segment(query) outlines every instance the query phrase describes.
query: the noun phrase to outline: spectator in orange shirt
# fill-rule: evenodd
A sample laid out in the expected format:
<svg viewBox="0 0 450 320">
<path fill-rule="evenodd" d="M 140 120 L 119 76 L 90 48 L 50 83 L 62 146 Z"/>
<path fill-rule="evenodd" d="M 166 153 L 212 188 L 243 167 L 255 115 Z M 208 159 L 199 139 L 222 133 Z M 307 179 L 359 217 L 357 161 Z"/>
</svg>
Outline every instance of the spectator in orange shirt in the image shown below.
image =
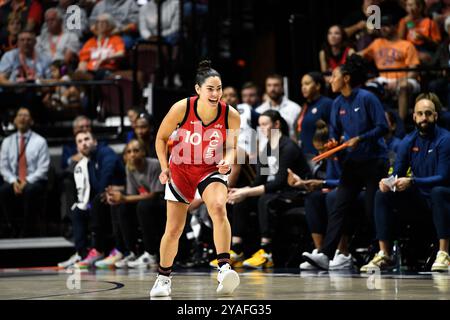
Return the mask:
<svg viewBox="0 0 450 320">
<path fill-rule="evenodd" d="M 125 44 L 127 50 L 132 48 L 138 37 L 138 30 L 139 8 L 136 0 L 102 0 L 96 2 L 89 17 L 89 22 L 91 26 L 91 31 L 95 33 L 95 22 L 100 14 L 104 13 L 108 13 L 112 16 L 115 23 L 115 28 L 112 32 L 112 34 L 121 36 Z"/>
<path fill-rule="evenodd" d="M 411 68 L 417 67 L 420 63 L 417 51 L 411 42 L 404 40 L 398 39 L 397 31 L 393 15 L 386 15 L 381 17 L 381 37 L 373 41 L 371 45 L 358 53 L 364 57 L 374 61 L 378 69 Z M 398 96 L 398 103 L 399 115 L 403 120 L 407 117 L 408 111 L 408 100 L 411 95 L 420 92 L 420 86 L 416 73 L 411 71 L 407 72 L 381 72 L 379 77 L 374 80 L 383 85 L 388 92 Z"/>
<path fill-rule="evenodd" d="M 431 61 L 433 52 L 436 50 L 437 46 L 441 40 L 441 35 L 437 23 L 432 19 L 426 16 L 425 10 L 426 8 L 424 0 L 406 0 L 406 10 L 408 14 L 400 20 L 398 30 L 399 38 L 407 40 L 414 44 L 419 53 L 419 58 L 422 63 L 428 63 Z"/>
<path fill-rule="evenodd" d="M 91 74 L 95 80 L 102 79 L 108 76 L 114 71 L 118 70 L 119 66 L 118 60 L 124 56 L 125 52 L 125 46 L 121 37 L 117 35 L 112 35 L 112 32 L 115 28 L 114 20 L 110 14 L 105 13 L 98 16 L 95 25 L 95 33 L 98 35 L 89 39 L 82 48 L 79 54 L 80 63 L 79 63 L 77 71 Z"/>
</svg>

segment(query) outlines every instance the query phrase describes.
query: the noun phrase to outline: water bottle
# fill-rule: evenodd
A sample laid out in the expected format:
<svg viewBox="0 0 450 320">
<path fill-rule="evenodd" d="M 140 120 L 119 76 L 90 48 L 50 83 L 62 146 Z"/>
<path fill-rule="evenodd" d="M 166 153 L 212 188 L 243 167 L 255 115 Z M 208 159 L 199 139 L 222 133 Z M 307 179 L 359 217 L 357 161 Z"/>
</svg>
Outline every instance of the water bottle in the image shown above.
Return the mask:
<svg viewBox="0 0 450 320">
<path fill-rule="evenodd" d="M 395 272 L 400 272 L 402 267 L 402 259 L 400 246 L 398 242 L 399 241 L 394 241 L 393 249 L 392 254 L 393 252 L 392 257 L 394 261 L 395 266 L 394 269 Z"/>
</svg>

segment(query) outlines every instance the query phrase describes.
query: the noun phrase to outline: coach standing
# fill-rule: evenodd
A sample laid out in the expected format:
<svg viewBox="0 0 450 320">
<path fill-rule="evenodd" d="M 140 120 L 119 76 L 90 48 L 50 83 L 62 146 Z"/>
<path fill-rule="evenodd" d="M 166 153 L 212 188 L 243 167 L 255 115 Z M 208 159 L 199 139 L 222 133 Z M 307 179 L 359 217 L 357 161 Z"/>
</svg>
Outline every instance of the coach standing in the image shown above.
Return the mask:
<svg viewBox="0 0 450 320">
<path fill-rule="evenodd" d="M 366 80 L 366 64 L 363 58 L 357 55 L 351 55 L 346 63 L 334 70 L 330 81 L 333 92 L 342 93 L 334 100 L 330 118 L 330 137 L 332 141 L 346 140 L 350 147 L 343 161 L 342 175 L 338 186 L 335 205 L 329 216 L 328 224 L 323 246 L 318 253 L 303 253 L 303 257 L 310 263 L 320 269 L 329 270 L 329 261 L 333 258 L 342 234 L 343 222 L 349 215 L 353 205 L 361 191 L 366 187 L 365 202 L 365 211 L 369 217 L 369 221 L 373 220 L 374 197 L 378 187 L 378 182 L 386 175 L 388 167 L 387 150 L 383 137 L 388 131 L 388 127 L 383 108 L 377 97 L 368 91 L 359 88 Z"/>
</svg>

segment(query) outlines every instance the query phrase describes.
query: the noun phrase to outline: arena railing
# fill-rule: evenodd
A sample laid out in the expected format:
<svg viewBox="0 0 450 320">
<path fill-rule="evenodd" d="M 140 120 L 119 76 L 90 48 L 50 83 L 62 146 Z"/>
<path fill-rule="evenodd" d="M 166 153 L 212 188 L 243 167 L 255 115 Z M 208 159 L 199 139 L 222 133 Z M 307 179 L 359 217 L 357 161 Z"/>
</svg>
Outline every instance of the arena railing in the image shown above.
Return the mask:
<svg viewBox="0 0 450 320">
<path fill-rule="evenodd" d="M 389 68 L 377 69 L 378 75 L 382 73 L 386 73 L 407 72 L 414 72 L 418 73 L 421 77 L 421 75 L 430 75 L 439 76 L 435 79 L 442 77 L 449 76 L 450 74 L 450 67 L 428 66 L 418 66 L 420 67 L 409 68 L 411 67 L 401 68 Z M 447 71 L 447 74 L 442 73 Z M 436 74 L 439 73 L 441 74 Z M 375 76 L 377 75 L 372 75 Z"/>
<path fill-rule="evenodd" d="M 27 90 L 35 90 L 37 94 L 42 88 L 57 87 L 67 87 L 72 86 L 89 88 L 88 103 L 88 109 L 76 115 L 84 114 L 93 119 L 97 119 L 100 123 L 104 122 L 106 117 L 111 116 L 119 116 L 119 125 L 113 134 L 107 138 L 112 139 L 116 139 L 120 138 L 125 129 L 124 119 L 125 117 L 124 94 L 122 86 L 120 84 L 122 77 L 116 75 L 113 79 L 101 80 L 68 81 L 42 82 L 29 82 L 6 84 L 0 85 L 0 97 L 2 92 L 22 89 Z M 102 88 L 107 88 L 112 86 L 117 95 L 117 99 L 111 96 L 106 97 L 102 93 Z M 56 142 L 63 142 L 72 141 L 73 137 L 71 135 L 68 137 L 48 137 L 49 141 Z M 64 112 L 64 110 L 60 111 L 56 110 L 47 109 L 47 112 L 52 113 Z M 96 93 L 98 98 L 97 105 L 91 105 L 96 102 L 93 98 Z M 42 123 L 36 123 L 43 128 L 46 128 L 46 124 Z M 56 121 L 53 123 L 49 123 L 50 126 L 61 124 Z M 22 90 L 12 95 L 17 95 L 24 94 Z M 95 93 L 92 91 L 98 88 Z M 27 106 L 31 108 L 34 106 Z M 110 100 L 108 105 L 108 99 Z"/>
<path fill-rule="evenodd" d="M 408 67 L 404 68 L 385 68 L 383 69 L 371 68 L 368 75 L 369 82 L 380 76 L 384 73 L 412 72 L 416 73 L 417 77 L 416 77 L 420 85 L 420 92 L 424 92 L 429 91 L 429 85 L 431 81 L 442 79 L 450 82 L 450 67 L 434 66 L 420 66 L 412 68 Z M 330 76 L 332 72 L 324 72 L 323 75 L 326 76 Z M 447 103 L 450 104 L 450 101 Z"/>
</svg>

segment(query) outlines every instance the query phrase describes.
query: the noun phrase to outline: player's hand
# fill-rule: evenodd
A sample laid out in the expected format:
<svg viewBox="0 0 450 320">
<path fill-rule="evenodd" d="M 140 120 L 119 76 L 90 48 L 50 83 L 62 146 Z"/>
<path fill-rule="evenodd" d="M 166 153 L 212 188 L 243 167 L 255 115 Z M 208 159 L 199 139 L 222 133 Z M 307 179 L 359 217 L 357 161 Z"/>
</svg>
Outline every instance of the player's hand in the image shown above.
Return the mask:
<svg viewBox="0 0 450 320">
<path fill-rule="evenodd" d="M 312 179 L 304 182 L 304 184 L 306 191 L 311 192 L 312 192 L 319 189 L 323 186 L 323 181 L 321 180 L 316 179 Z"/>
<path fill-rule="evenodd" d="M 379 184 L 379 188 L 381 192 L 385 193 L 390 191 L 391 189 L 383 182 L 383 178 L 382 180 L 380 180 Z"/>
<path fill-rule="evenodd" d="M 218 164 L 216 167 L 218 168 L 218 172 L 221 174 L 226 174 L 230 171 L 231 167 L 231 163 L 230 165 L 227 160 L 222 159 Z"/>
<path fill-rule="evenodd" d="M 20 181 L 19 183 L 20 193 L 23 194 L 23 192 L 27 184 L 27 182 L 25 179 L 24 181 Z"/>
<path fill-rule="evenodd" d="M 290 169 L 289 168 L 287 169 L 288 173 L 288 181 L 289 186 L 298 188 L 303 186 L 303 183 L 304 181 Z"/>
<path fill-rule="evenodd" d="M 13 189 L 15 194 L 18 195 L 22 194 L 22 190 L 20 186 L 20 182 L 18 181 L 17 181 L 13 183 Z"/>
<path fill-rule="evenodd" d="M 360 140 L 361 140 L 359 136 L 355 137 L 354 137 L 347 141 L 348 146 L 351 148 L 355 148 L 358 144 Z"/>
<path fill-rule="evenodd" d="M 398 178 L 395 184 L 394 184 L 398 191 L 404 191 L 410 187 L 411 185 L 411 178 L 408 178 L 404 177 L 402 178 Z"/>
<path fill-rule="evenodd" d="M 197 198 L 193 200 L 190 204 L 188 208 L 188 212 L 192 213 L 194 211 L 198 209 L 201 205 L 202 203 L 203 205 L 203 200 L 201 199 L 197 199 Z"/>
<path fill-rule="evenodd" d="M 116 190 L 109 190 L 106 194 L 107 203 L 111 205 L 117 205 L 123 203 L 124 198 L 122 193 L 120 191 Z"/>
<path fill-rule="evenodd" d="M 325 146 L 327 149 L 328 150 L 332 149 L 338 146 L 338 142 L 334 139 L 330 139 L 325 145 Z"/>
<path fill-rule="evenodd" d="M 246 192 L 249 187 L 246 187 L 242 188 L 232 188 L 229 190 L 227 202 L 230 204 L 234 205 L 235 204 L 241 202 L 247 198 L 247 194 Z"/>
<path fill-rule="evenodd" d="M 160 179 L 161 184 L 164 184 L 163 185 L 169 182 L 171 177 L 170 170 L 168 167 L 167 169 L 163 170 L 159 176 L 159 181 Z"/>
</svg>

